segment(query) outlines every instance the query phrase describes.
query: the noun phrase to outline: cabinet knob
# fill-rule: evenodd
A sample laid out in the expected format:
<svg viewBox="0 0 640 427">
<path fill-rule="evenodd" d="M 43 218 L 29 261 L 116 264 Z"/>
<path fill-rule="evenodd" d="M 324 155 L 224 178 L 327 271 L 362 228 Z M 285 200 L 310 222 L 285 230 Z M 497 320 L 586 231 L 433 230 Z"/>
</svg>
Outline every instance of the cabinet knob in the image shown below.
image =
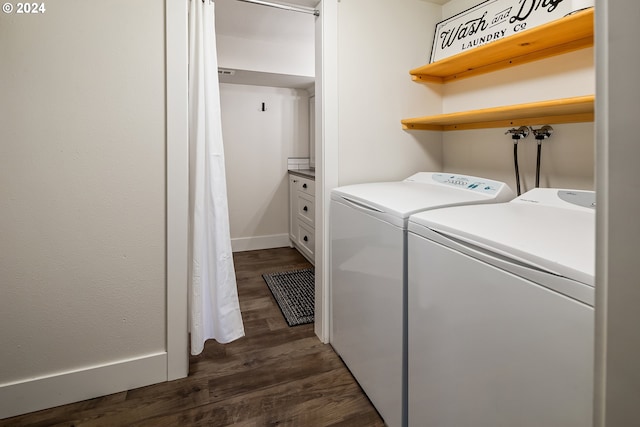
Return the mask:
<svg viewBox="0 0 640 427">
<path fill-rule="evenodd" d="M 306 206 L 305 205 L 303 209 L 306 213 L 308 211 L 308 207 Z"/>
<path fill-rule="evenodd" d="M 303 239 L 305 242 L 308 242 L 308 237 L 305 235 Z"/>
<path fill-rule="evenodd" d="M 305 188 L 307 188 L 307 184 L 305 183 L 303 184 L 303 188 L 307 189 Z"/>
</svg>

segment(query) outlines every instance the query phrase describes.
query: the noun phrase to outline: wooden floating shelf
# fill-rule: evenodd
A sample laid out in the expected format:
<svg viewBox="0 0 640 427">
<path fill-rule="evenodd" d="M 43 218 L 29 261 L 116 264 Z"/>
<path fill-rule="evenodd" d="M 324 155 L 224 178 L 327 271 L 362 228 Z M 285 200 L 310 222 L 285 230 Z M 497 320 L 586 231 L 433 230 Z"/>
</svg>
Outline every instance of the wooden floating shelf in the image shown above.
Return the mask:
<svg viewBox="0 0 640 427">
<path fill-rule="evenodd" d="M 452 113 L 407 119 L 401 120 L 404 130 L 430 130 L 443 131 L 522 126 L 587 122 L 594 121 L 594 95 L 583 96 L 522 104 Z"/>
<path fill-rule="evenodd" d="M 445 83 L 456 80 L 495 71 L 517 65 L 593 46 L 594 32 L 594 7 L 579 12 L 484 45 L 420 67 L 410 71 L 413 81 L 426 82 Z"/>
</svg>

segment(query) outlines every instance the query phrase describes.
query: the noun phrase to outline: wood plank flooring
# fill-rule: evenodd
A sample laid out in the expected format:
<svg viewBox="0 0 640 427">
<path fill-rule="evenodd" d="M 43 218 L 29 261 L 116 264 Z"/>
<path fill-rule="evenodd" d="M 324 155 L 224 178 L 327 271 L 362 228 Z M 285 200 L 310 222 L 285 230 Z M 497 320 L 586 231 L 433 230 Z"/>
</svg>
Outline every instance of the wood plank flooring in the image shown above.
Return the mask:
<svg viewBox="0 0 640 427">
<path fill-rule="evenodd" d="M 315 335 L 312 324 L 289 328 L 261 276 L 266 273 L 309 267 L 307 261 L 294 249 L 280 248 L 234 254 L 239 295 L 246 336 L 230 344 L 221 345 L 213 341 L 208 341 L 202 354 L 191 357 L 189 374 L 187 378 L 128 391 L 33 413 L 0 421 L 0 426 L 303 426 L 385 426 L 382 420 L 342 362 L 329 345 L 322 344 Z"/>
</svg>

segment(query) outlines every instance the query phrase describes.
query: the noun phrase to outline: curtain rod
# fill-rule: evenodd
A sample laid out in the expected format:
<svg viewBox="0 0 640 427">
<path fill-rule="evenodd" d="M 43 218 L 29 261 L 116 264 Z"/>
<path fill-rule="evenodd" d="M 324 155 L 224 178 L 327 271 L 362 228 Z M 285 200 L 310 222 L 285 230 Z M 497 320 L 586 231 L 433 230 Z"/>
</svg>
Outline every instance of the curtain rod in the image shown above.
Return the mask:
<svg viewBox="0 0 640 427">
<path fill-rule="evenodd" d="M 292 6 L 283 4 L 275 3 L 259 0 L 237 0 L 240 1 L 255 4 L 276 8 L 286 10 L 303 13 L 309 14 L 313 14 L 315 16 L 320 16 L 319 10 L 315 9 Z"/>
</svg>

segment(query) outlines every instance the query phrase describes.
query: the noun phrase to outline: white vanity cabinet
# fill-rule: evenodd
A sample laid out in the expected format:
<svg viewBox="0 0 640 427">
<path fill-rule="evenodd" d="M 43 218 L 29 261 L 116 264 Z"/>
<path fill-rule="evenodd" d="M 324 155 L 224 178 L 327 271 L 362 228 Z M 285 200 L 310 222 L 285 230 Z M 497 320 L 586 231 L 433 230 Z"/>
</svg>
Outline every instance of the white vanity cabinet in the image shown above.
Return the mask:
<svg viewBox="0 0 640 427">
<path fill-rule="evenodd" d="M 289 235 L 291 241 L 291 245 L 295 247 L 312 263 L 314 263 L 315 243 L 315 184 L 314 180 L 296 175 L 289 174 L 289 204 L 290 208 Z"/>
</svg>

